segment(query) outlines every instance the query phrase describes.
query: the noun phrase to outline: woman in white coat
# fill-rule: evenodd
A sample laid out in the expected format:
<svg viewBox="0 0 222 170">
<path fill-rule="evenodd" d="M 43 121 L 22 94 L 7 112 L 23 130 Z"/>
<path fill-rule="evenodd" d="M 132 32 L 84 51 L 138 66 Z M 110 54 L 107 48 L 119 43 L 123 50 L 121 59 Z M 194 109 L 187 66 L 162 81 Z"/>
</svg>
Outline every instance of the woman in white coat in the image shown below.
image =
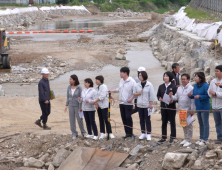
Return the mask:
<svg viewBox="0 0 222 170">
<path fill-rule="evenodd" d="M 95 120 L 95 109 L 96 111 L 95 105 L 92 104 L 93 101 L 96 100 L 97 93 L 95 89 L 93 87 L 93 81 L 89 78 L 88 78 L 84 80 L 85 89 L 82 91 L 81 98 L 79 98 L 79 101 L 83 103 L 82 106 L 82 108 L 84 115 L 86 123 L 88 134 L 86 137 L 87 138 L 92 138 L 95 140 L 99 139 L 98 138 L 98 133 L 97 126 Z M 94 136 L 92 135 L 92 131 L 93 129 Z"/>
<path fill-rule="evenodd" d="M 137 105 L 138 107 L 140 120 L 141 132 L 142 133 L 139 139 L 144 139 L 146 138 L 149 142 L 151 139 L 151 123 L 150 116 L 148 116 L 148 109 L 153 109 L 153 102 L 155 97 L 154 94 L 154 89 L 152 84 L 148 81 L 147 82 L 148 77 L 147 73 L 145 71 L 141 71 L 139 74 L 139 80 L 142 82 L 137 83 L 135 87 L 134 88 L 134 96 L 137 96 Z"/>
<path fill-rule="evenodd" d="M 106 131 L 109 135 L 111 139 L 115 138 L 113 134 L 112 133 L 111 125 L 109 121 L 108 120 L 108 112 L 109 102 L 108 91 L 107 87 L 104 83 L 104 77 L 101 75 L 100 75 L 95 78 L 96 80 L 96 84 L 99 86 L 96 88 L 97 94 L 97 99 L 92 103 L 97 105 L 97 110 L 99 119 L 100 127 L 100 131 L 101 135 L 99 139 L 102 139 L 106 137 L 105 129 L 104 122 L 106 126 Z"/>
</svg>

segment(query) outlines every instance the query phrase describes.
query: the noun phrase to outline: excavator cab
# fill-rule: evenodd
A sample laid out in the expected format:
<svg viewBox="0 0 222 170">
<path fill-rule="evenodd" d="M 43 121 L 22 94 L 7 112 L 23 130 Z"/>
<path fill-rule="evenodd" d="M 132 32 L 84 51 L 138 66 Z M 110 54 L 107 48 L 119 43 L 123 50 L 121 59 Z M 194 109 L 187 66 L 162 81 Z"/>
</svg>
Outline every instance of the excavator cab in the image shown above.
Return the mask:
<svg viewBox="0 0 222 170">
<path fill-rule="evenodd" d="M 10 69 L 11 67 L 11 57 L 6 53 L 5 52 L 9 50 L 10 50 L 10 38 L 6 36 L 6 33 L 4 28 L 1 28 L 0 31 L 0 66 L 3 66 L 4 69 Z"/>
</svg>

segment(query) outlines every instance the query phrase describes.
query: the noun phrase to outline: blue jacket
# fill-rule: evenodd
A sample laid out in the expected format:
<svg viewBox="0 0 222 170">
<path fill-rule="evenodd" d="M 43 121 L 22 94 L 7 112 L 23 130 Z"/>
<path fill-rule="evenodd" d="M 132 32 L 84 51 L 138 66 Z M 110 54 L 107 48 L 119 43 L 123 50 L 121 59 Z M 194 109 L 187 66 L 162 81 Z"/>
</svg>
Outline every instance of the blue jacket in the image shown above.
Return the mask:
<svg viewBox="0 0 222 170">
<path fill-rule="evenodd" d="M 50 91 L 49 80 L 45 80 L 43 77 L 39 82 L 38 86 L 39 96 L 39 101 L 41 101 L 46 102 L 47 100 L 50 101 Z"/>
<path fill-rule="evenodd" d="M 194 86 L 193 93 L 191 97 L 189 98 L 193 99 L 195 97 L 193 96 L 199 95 L 199 99 L 195 99 L 196 110 L 210 110 L 211 108 L 210 104 L 210 100 L 209 100 L 210 98 L 207 91 L 208 91 L 209 86 L 206 82 L 204 83 L 203 83 L 199 85 L 196 83 Z"/>
</svg>

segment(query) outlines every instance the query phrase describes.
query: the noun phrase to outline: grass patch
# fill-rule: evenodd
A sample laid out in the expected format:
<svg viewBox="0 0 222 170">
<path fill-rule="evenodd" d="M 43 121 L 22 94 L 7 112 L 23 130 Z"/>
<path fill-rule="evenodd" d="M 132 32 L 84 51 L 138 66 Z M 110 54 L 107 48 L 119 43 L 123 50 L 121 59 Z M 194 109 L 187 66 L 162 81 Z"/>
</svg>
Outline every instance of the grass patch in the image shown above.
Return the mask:
<svg viewBox="0 0 222 170">
<path fill-rule="evenodd" d="M 161 14 L 165 13 L 166 12 L 170 12 L 168 11 L 175 10 L 173 11 L 178 12 L 179 8 L 171 8 L 173 9 L 165 8 L 159 8 L 158 10 L 154 10 L 154 12 Z"/>
<path fill-rule="evenodd" d="M 51 3 L 41 4 L 41 5 L 37 3 L 34 3 L 33 6 L 38 6 L 36 7 L 43 6 L 56 6 L 58 4 L 49 4 Z"/>
<path fill-rule="evenodd" d="M 210 20 L 214 21 L 218 21 L 219 20 L 214 17 L 206 13 L 207 12 L 197 11 L 196 9 L 192 8 L 189 6 L 187 6 L 185 10 L 185 13 L 187 13 L 187 16 L 190 18 L 198 19 L 203 21 Z"/>
</svg>

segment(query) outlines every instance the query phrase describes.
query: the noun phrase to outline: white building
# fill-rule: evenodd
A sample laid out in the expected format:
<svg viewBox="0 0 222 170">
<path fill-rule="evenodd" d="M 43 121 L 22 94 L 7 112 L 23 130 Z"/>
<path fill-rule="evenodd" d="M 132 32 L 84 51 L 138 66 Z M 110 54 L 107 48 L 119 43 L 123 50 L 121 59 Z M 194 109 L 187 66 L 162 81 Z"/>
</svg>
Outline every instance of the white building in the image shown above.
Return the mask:
<svg viewBox="0 0 222 170">
<path fill-rule="evenodd" d="M 28 5 L 29 4 L 29 0 L 0 0 L 0 4 L 27 4 Z M 34 3 L 42 4 L 51 3 L 49 4 L 54 4 L 55 2 L 55 0 L 34 0 Z"/>
</svg>

